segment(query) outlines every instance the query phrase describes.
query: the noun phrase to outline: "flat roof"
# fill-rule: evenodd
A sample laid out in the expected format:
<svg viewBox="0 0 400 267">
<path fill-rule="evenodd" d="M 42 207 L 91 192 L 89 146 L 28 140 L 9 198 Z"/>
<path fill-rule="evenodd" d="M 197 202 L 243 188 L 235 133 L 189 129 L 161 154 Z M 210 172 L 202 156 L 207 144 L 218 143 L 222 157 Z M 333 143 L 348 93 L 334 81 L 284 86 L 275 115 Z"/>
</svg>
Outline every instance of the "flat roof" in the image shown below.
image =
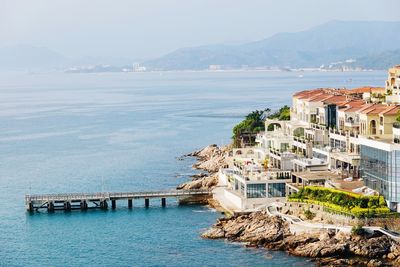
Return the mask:
<svg viewBox="0 0 400 267">
<path fill-rule="evenodd" d="M 331 180 L 330 182 L 335 184 L 333 185 L 337 186 L 337 190 L 338 189 L 351 192 L 355 193 L 351 190 L 364 186 L 364 182 L 359 180 L 360 179 L 355 179 L 352 181 L 346 181 L 342 179 L 337 179 L 339 180 Z"/>
<path fill-rule="evenodd" d="M 311 158 L 313 159 L 306 158 L 302 157 L 304 158 L 298 158 L 293 160 L 297 162 L 304 166 L 315 166 L 326 165 L 328 162 L 325 160 L 324 160 L 317 158 Z"/>
<path fill-rule="evenodd" d="M 333 180 L 338 179 L 342 179 L 341 176 L 341 175 L 334 173 L 330 171 L 308 171 L 304 172 L 293 172 L 292 175 L 294 175 L 308 181 L 323 181 L 333 179 Z"/>
</svg>

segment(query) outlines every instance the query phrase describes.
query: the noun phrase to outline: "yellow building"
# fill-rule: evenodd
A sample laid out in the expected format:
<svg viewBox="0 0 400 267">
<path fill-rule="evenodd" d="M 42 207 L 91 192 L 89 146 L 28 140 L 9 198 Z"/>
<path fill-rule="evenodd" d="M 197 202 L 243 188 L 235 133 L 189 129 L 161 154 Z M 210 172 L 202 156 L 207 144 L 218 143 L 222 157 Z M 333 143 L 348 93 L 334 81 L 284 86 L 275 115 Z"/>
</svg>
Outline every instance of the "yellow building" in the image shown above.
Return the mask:
<svg viewBox="0 0 400 267">
<path fill-rule="evenodd" d="M 382 138 L 390 137 L 393 134 L 392 127 L 399 113 L 400 107 L 396 105 L 375 104 L 359 111 L 360 127 L 360 134 L 367 136 L 376 136 Z"/>
<path fill-rule="evenodd" d="M 391 103 L 400 103 L 400 65 L 398 65 L 394 67 L 389 69 L 388 74 L 388 79 L 386 80 L 385 87 L 386 98 L 386 102 Z"/>
</svg>

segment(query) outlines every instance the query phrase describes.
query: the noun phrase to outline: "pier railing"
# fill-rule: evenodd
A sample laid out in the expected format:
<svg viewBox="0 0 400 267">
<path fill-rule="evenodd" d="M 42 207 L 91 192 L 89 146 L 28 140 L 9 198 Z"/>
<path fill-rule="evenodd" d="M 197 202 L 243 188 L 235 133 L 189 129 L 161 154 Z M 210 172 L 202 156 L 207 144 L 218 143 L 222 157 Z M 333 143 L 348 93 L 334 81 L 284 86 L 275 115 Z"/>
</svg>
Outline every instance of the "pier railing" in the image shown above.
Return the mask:
<svg viewBox="0 0 400 267">
<path fill-rule="evenodd" d="M 114 199 L 135 198 L 158 197 L 172 197 L 176 196 L 197 195 L 206 195 L 212 192 L 209 190 L 199 190 L 196 189 L 192 190 L 181 190 L 159 191 L 154 191 L 132 192 L 111 192 L 89 193 L 79 193 L 57 194 L 51 194 L 25 195 L 25 202 L 34 201 L 65 201 L 78 200 L 105 199 Z"/>
<path fill-rule="evenodd" d="M 87 193 L 69 193 L 67 194 L 47 194 L 31 195 L 27 195 L 25 196 L 25 200 L 26 202 L 33 201 L 54 201 L 61 200 L 70 201 L 74 200 L 91 199 L 109 199 L 110 194 L 108 193 L 93 193 L 95 194 Z"/>
<path fill-rule="evenodd" d="M 149 199 L 154 198 L 160 198 L 163 208 L 166 204 L 166 198 L 178 198 L 178 199 L 190 197 L 207 197 L 213 194 L 210 190 L 194 190 L 181 190 L 159 191 L 127 192 L 109 192 L 87 193 L 52 194 L 25 195 L 25 203 L 27 208 L 30 212 L 41 209 L 46 209 L 49 211 L 78 209 L 85 210 L 89 208 L 98 208 L 107 209 L 108 205 L 108 201 L 111 201 L 112 208 L 115 209 L 117 200 L 128 200 L 128 207 L 132 209 L 134 199 L 145 199 L 145 207 L 149 207 Z"/>
</svg>

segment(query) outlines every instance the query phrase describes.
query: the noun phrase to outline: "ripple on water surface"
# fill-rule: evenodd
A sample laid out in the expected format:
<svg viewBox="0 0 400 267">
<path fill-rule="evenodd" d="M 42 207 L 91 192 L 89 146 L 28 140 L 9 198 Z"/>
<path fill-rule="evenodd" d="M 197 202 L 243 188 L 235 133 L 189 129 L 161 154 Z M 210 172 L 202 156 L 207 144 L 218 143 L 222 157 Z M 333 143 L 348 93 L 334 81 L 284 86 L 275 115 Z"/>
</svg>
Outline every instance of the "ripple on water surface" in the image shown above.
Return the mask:
<svg viewBox="0 0 400 267">
<path fill-rule="evenodd" d="M 291 257 L 284 253 L 246 248 L 241 244 L 201 239 L 199 234 L 213 224 L 220 214 L 201 206 L 177 206 L 170 202 L 165 210 L 155 201 L 147 211 L 139 201 L 133 210 L 127 210 L 126 203 L 118 202 L 116 211 L 97 211 L 27 215 L 24 210 L 23 195 L 30 192 L 37 193 L 154 190 L 174 188 L 177 184 L 187 180 L 191 170 L 192 158 L 177 162 L 176 157 L 212 143 L 229 143 L 232 127 L 249 111 L 268 107 L 276 108 L 283 104 L 290 104 L 290 95 L 297 90 L 321 87 L 349 87 L 363 85 L 380 86 L 385 79 L 386 72 L 348 73 L 306 73 L 301 80 L 293 73 L 238 72 L 204 73 L 159 73 L 123 74 L 82 74 L 76 75 L 59 73 L 39 74 L 0 74 L 0 218 L 0 265 L 13 266 L 255 266 L 313 266 L 307 259 Z"/>
</svg>

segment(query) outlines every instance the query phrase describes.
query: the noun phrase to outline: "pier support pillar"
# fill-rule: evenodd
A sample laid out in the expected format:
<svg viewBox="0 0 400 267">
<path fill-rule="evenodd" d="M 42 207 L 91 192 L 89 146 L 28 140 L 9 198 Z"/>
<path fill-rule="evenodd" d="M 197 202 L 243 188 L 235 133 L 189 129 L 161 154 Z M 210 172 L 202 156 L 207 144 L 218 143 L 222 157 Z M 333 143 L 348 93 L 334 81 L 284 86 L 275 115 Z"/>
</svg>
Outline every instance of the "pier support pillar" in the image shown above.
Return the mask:
<svg viewBox="0 0 400 267">
<path fill-rule="evenodd" d="M 133 207 L 133 200 L 132 199 L 128 199 L 128 208 L 132 209 L 131 208 Z"/>
<path fill-rule="evenodd" d="M 54 203 L 53 202 L 49 202 L 47 205 L 48 212 L 54 212 Z"/>
<path fill-rule="evenodd" d="M 69 201 L 65 201 L 67 202 L 64 202 L 64 210 L 67 211 L 71 211 L 71 203 Z"/>
<path fill-rule="evenodd" d="M 100 208 L 105 210 L 108 209 L 108 204 L 107 200 L 103 200 L 101 201 L 100 202 Z"/>
<path fill-rule="evenodd" d="M 29 202 L 28 209 L 29 212 L 34 212 L 34 207 L 32 202 Z"/>
<path fill-rule="evenodd" d="M 112 205 L 112 209 L 116 209 L 116 200 L 114 199 L 112 200 L 111 201 Z"/>
<path fill-rule="evenodd" d="M 145 208 L 149 208 L 149 199 L 147 198 L 145 198 Z"/>
<path fill-rule="evenodd" d="M 88 206 L 86 201 L 84 199 L 83 201 L 81 201 L 80 206 L 81 210 L 84 210 L 82 211 L 87 210 Z"/>
<path fill-rule="evenodd" d="M 166 207 L 166 198 L 161 198 L 161 205 L 162 207 Z"/>
</svg>

